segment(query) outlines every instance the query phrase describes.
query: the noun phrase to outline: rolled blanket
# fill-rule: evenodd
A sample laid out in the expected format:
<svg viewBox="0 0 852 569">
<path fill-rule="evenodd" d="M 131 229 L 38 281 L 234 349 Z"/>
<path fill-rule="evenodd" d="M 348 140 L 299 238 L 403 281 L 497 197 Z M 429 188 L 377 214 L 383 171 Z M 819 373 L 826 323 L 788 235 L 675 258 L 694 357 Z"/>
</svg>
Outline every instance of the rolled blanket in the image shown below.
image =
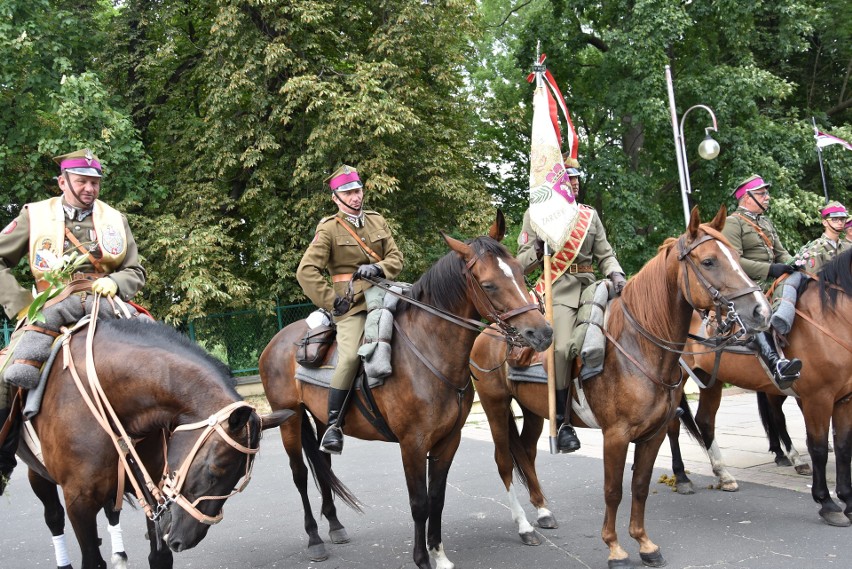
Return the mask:
<svg viewBox="0 0 852 569">
<path fill-rule="evenodd" d="M 389 309 L 382 308 L 368 313 L 365 325 L 365 343 L 359 348 L 358 353 L 363 358 L 365 371 L 370 378 L 383 378 L 388 376 L 392 373 L 391 358 L 391 342 L 393 331 L 393 316 Z"/>
<path fill-rule="evenodd" d="M 795 317 L 795 307 L 798 295 L 797 291 L 804 276 L 800 271 L 793 273 L 778 286 L 773 297 L 773 314 L 771 318 L 771 325 L 779 334 L 784 335 L 788 334 L 792 327 Z"/>
</svg>

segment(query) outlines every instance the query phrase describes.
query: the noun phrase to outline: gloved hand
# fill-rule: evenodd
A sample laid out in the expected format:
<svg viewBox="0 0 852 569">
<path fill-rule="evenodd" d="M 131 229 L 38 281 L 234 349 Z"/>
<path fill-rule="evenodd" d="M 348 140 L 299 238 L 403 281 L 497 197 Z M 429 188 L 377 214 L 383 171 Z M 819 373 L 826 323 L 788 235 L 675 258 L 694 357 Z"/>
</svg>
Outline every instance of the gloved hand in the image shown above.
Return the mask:
<svg viewBox="0 0 852 569">
<path fill-rule="evenodd" d="M 92 292 L 96 294 L 99 293 L 104 296 L 111 298 L 117 294 L 118 290 L 118 286 L 115 281 L 108 277 L 103 277 L 94 281 L 92 285 Z"/>
<path fill-rule="evenodd" d="M 769 268 L 768 276 L 773 278 L 777 278 L 785 274 L 789 274 L 793 273 L 797 269 L 793 266 L 785 263 L 772 263 Z"/>
<path fill-rule="evenodd" d="M 538 238 L 534 241 L 533 246 L 537 260 L 541 260 L 544 254 L 544 241 Z"/>
<path fill-rule="evenodd" d="M 350 310 L 351 306 L 351 302 L 345 297 L 336 296 L 333 303 L 333 312 L 332 312 L 334 316 L 341 316 Z"/>
<path fill-rule="evenodd" d="M 375 264 L 363 264 L 365 265 L 360 265 L 355 273 L 355 278 L 367 278 L 384 277 L 384 273 L 382 269 L 379 265 Z"/>
<path fill-rule="evenodd" d="M 624 274 L 620 272 L 614 271 L 607 276 L 612 282 L 614 291 L 616 295 L 620 295 L 623 289 L 626 284 L 626 278 Z"/>
</svg>

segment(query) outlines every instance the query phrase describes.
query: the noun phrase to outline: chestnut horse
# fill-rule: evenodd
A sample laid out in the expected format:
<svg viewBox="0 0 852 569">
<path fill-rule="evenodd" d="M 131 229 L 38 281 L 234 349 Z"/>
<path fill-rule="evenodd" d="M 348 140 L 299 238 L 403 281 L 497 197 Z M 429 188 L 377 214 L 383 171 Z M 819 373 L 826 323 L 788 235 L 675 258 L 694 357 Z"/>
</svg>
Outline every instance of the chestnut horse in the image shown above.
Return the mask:
<svg viewBox="0 0 852 569">
<path fill-rule="evenodd" d="M 609 567 L 632 567 L 628 554 L 619 543 L 615 527 L 617 511 L 622 497 L 622 482 L 629 442 L 635 443 L 630 535 L 639 542 L 641 559 L 646 565 L 659 566 L 666 564 L 659 547 L 652 542 L 645 531 L 644 515 L 652 469 L 668 424 L 682 398 L 683 378 L 678 368 L 679 349 L 684 345 L 693 308 L 705 310 L 721 305 L 732 320 L 737 318 L 752 330 L 766 329 L 771 312 L 765 297 L 742 270 L 733 251 L 721 235 L 727 210 L 723 207 L 709 224 L 700 224 L 697 209 L 693 209 L 687 231 L 678 238 L 667 239 L 657 253 L 627 284 L 619 297 L 613 299 L 608 310 L 607 334 L 608 344 L 602 374 L 584 382 L 582 388 L 589 407 L 603 433 L 606 508 L 601 536 L 609 548 Z M 492 336 L 482 334 L 477 340 L 471 355 L 471 370 L 495 443 L 495 460 L 508 494 L 509 505 L 524 543 L 535 545 L 539 542 L 519 503 L 512 481 L 513 460 L 520 478 L 530 489 L 531 501 L 538 511 L 540 527 L 556 527 L 556 522 L 546 505 L 535 471 L 536 444 L 548 411 L 547 384 L 511 382 L 507 379 L 506 346 Z M 519 436 L 510 405 L 514 398 L 524 413 L 523 431 Z M 588 427 L 574 412 L 571 424 Z M 575 360 L 574 376 L 580 366 Z"/>
<path fill-rule="evenodd" d="M 852 476 L 849 471 L 852 460 L 852 249 L 839 255 L 822 269 L 817 280 L 809 279 L 796 304 L 796 319 L 787 339 L 785 355 L 803 360 L 803 371 L 793 387 L 803 412 L 813 473 L 812 497 L 820 506 L 819 514 L 828 525 L 847 526 L 852 525 Z M 715 416 L 720 404 L 722 382 L 776 396 L 782 395 L 766 374 L 756 355 L 724 353 L 719 364 L 717 386 L 702 392 L 695 418 L 708 447 L 715 442 Z M 831 497 L 827 485 L 826 470 L 829 448 L 829 422 L 834 424 L 834 450 L 836 461 L 836 494 L 846 507 L 840 507 Z M 708 379 L 714 363 L 713 355 L 697 354 L 686 359 L 698 376 Z M 721 462 L 721 457 L 710 455 L 717 460 L 714 470 L 724 484 L 737 484 Z M 703 347 L 697 344 L 696 351 L 703 351 Z"/>
<path fill-rule="evenodd" d="M 523 340 L 537 350 L 545 350 L 552 340 L 552 331 L 537 305 L 530 305 L 520 265 L 500 242 L 505 228 L 500 212 L 488 235 L 464 242 L 443 236 L 452 251 L 437 261 L 413 286 L 409 298 L 418 304 L 400 301 L 396 310 L 391 359 L 393 371 L 382 386 L 372 389 L 375 405 L 399 443 L 415 531 L 412 558 L 419 569 L 430 569 L 430 554 L 435 560 L 437 569 L 450 569 L 454 566 L 445 555 L 441 534 L 441 520 L 449 469 L 461 439 L 461 431 L 471 407 L 474 394 L 468 370 L 469 352 L 480 329 L 480 317 L 499 322 L 507 334 Z M 309 412 L 323 431 L 327 415 L 327 389 L 295 380 L 296 366 L 295 358 L 296 344 L 304 335 L 308 326 L 302 320 L 286 327 L 274 337 L 261 356 L 259 366 L 266 395 L 273 409 L 293 409 L 300 417 L 281 426 L 281 434 L 296 486 L 301 494 L 305 513 L 305 529 L 309 536 L 308 554 L 313 561 L 329 557 L 311 511 L 307 488 L 307 469 L 301 455 L 304 450 L 322 492 L 321 512 L 329 521 L 331 542 L 340 543 L 349 540 L 337 517 L 333 494 L 354 505 L 354 498 L 331 472 L 330 456 L 318 451 L 317 437 L 308 419 Z M 367 440 L 388 440 L 353 405 L 346 416 L 344 434 Z"/>
<path fill-rule="evenodd" d="M 100 553 L 96 517 L 101 509 L 112 506 L 120 489 L 133 487 L 130 476 L 119 485 L 119 457 L 112 432 L 127 434 L 118 438 L 120 446 L 135 440 L 135 456 L 129 459 L 130 472 L 149 473 L 148 479 L 161 483 L 141 493 L 146 499 L 151 550 L 149 560 L 151 568 L 168 569 L 173 566 L 172 550 L 177 552 L 194 547 L 204 538 L 211 524 L 221 519 L 223 505 L 241 479 L 248 480 L 262 429 L 278 426 L 292 414 L 282 413 L 261 417 L 238 395 L 228 367 L 167 325 L 138 320 L 103 320 L 85 334 L 70 334 L 63 349 L 67 367 L 58 358 L 48 377 L 39 413 L 30 421 L 41 443 L 42 465 L 22 440 L 18 453 L 30 469 L 29 481 L 45 507 L 45 519 L 54 536 L 63 531 L 65 513 L 55 488 L 61 486 L 69 518 L 82 552 L 82 569 L 105 569 L 107 565 Z M 111 409 L 115 413 L 96 416 L 92 409 Z"/>
</svg>

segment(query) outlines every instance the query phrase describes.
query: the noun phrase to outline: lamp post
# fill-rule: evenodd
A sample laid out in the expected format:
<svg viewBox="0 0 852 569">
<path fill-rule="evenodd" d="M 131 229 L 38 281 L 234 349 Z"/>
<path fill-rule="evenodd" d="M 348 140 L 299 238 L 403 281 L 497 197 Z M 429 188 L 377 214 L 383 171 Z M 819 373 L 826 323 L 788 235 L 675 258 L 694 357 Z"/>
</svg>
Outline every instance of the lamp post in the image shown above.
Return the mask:
<svg viewBox="0 0 852 569">
<path fill-rule="evenodd" d="M 705 109 L 712 117 L 712 126 L 705 128 L 705 139 L 699 144 L 698 153 L 703 159 L 711 160 L 718 156 L 720 149 L 718 142 L 713 139 L 710 132 L 717 132 L 717 122 L 713 111 L 708 107 L 701 104 L 692 106 L 683 114 L 678 124 L 670 66 L 666 64 L 665 69 L 674 139 L 685 223 L 688 227 L 689 221 L 689 205 L 687 196 L 691 191 L 687 159 L 683 133 L 684 121 L 689 112 L 697 108 Z"/>
</svg>

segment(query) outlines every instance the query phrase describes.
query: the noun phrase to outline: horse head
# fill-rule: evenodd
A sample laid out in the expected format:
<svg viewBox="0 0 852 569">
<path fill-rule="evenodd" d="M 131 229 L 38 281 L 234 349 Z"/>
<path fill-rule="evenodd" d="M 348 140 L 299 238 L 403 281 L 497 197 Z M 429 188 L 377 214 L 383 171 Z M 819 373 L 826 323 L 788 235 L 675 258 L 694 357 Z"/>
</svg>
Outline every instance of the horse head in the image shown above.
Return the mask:
<svg viewBox="0 0 852 569">
<path fill-rule="evenodd" d="M 491 227 L 488 236 L 479 237 L 468 242 L 462 242 L 442 233 L 447 244 L 463 262 L 467 283 L 468 296 L 478 315 L 497 325 L 508 338 L 520 338 L 538 352 L 546 350 L 552 341 L 553 331 L 545 319 L 538 303 L 532 303 L 526 289 L 521 266 L 500 242 L 505 233 L 505 222 L 502 212 L 498 210 L 495 222 Z"/>
<path fill-rule="evenodd" d="M 280 410 L 260 417 L 250 405 L 238 400 L 200 422 L 178 426 L 169 439 L 168 461 L 169 475 L 164 486 L 164 493 L 181 508 L 171 508 L 164 534 L 167 545 L 176 552 L 192 548 L 202 540 L 211 526 L 222 519 L 225 500 L 245 487 L 249 481 L 262 430 L 278 427 L 295 413 L 290 410 Z"/>
<path fill-rule="evenodd" d="M 700 221 L 697 207 L 693 208 L 687 230 L 677 241 L 677 249 L 681 292 L 692 307 L 699 311 L 715 310 L 729 325 L 737 324 L 749 332 L 765 330 L 769 327 L 771 308 L 760 288 L 746 274 L 739 263 L 739 255 L 721 234 L 727 214 L 726 206 L 722 205 L 713 220 L 703 225 Z"/>
</svg>

